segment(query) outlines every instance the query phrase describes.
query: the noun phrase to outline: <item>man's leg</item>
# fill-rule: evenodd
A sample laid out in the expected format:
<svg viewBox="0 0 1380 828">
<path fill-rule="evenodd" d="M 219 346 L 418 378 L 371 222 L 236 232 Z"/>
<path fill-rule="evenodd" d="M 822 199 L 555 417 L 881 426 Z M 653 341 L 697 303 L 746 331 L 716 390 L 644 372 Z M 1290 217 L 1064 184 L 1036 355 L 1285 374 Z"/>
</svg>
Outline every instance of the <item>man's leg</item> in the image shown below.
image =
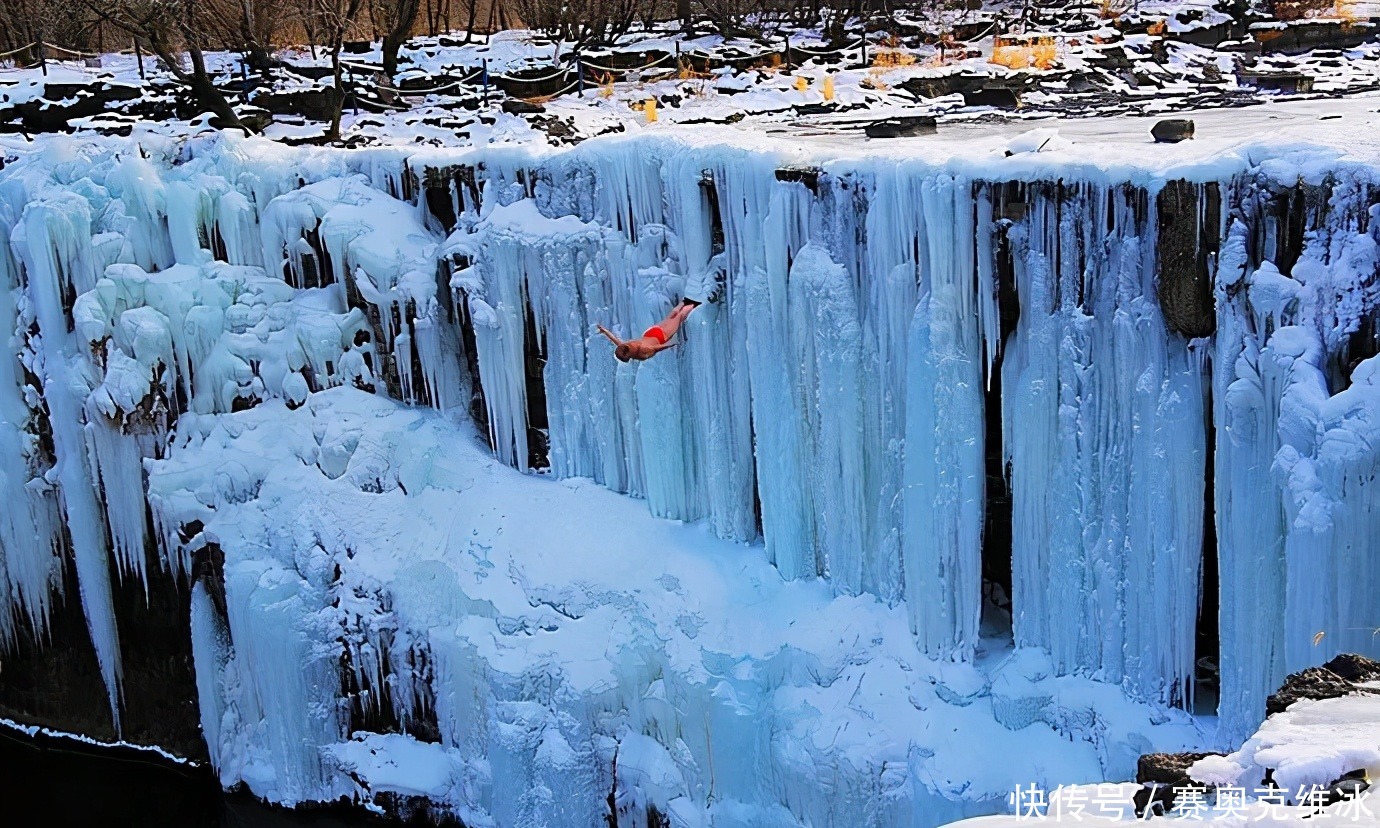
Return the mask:
<svg viewBox="0 0 1380 828">
<path fill-rule="evenodd" d="M 658 324 L 666 336 L 667 341 L 674 338 L 681 325 L 683 318 L 679 308 L 674 309 Z"/>
</svg>

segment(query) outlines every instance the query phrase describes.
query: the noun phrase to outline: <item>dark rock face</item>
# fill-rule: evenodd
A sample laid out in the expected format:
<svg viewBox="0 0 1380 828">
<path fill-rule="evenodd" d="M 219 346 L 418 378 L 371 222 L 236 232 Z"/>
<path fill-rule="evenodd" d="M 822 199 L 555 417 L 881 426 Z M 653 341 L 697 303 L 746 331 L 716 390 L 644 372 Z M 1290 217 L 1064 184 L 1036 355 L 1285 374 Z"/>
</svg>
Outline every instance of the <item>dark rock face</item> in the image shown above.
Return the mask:
<svg viewBox="0 0 1380 828">
<path fill-rule="evenodd" d="M 1301 72 L 1286 72 L 1237 72 L 1238 80 L 1241 85 L 1267 91 L 1277 91 L 1290 94 L 1296 94 L 1312 92 L 1314 84 L 1314 78 Z"/>
<path fill-rule="evenodd" d="M 1189 119 L 1166 119 L 1157 122 L 1151 129 L 1152 136 L 1157 143 L 1174 143 L 1193 138 L 1195 130 L 1194 120 Z"/>
<path fill-rule="evenodd" d="M 257 107 L 246 107 L 238 113 L 241 123 L 247 128 L 255 132 L 262 132 L 272 124 L 273 120 L 272 113 Z"/>
<path fill-rule="evenodd" d="M 314 120 L 328 121 L 333 114 L 332 97 L 333 91 L 329 89 L 266 94 L 261 94 L 254 99 L 254 103 L 272 115 L 298 115 Z"/>
<path fill-rule="evenodd" d="M 506 99 L 501 104 L 502 110 L 510 114 L 533 114 L 542 113 L 546 110 L 543 105 L 518 99 Z"/>
<path fill-rule="evenodd" d="M 1018 91 L 1007 87 L 986 87 L 980 89 L 962 92 L 965 106 L 987 106 L 1004 109 L 1017 109 L 1021 103 Z"/>
<path fill-rule="evenodd" d="M 1157 783 L 1173 786 L 1180 786 L 1192 783 L 1188 775 L 1188 768 L 1194 763 L 1209 756 L 1221 755 L 1213 753 L 1193 753 L 1155 753 L 1142 755 L 1137 762 L 1137 770 L 1136 781 L 1142 783 Z"/>
<path fill-rule="evenodd" d="M 1184 180 L 1168 181 L 1156 200 L 1158 219 L 1157 247 L 1158 257 L 1157 293 L 1166 324 L 1172 330 L 1190 339 L 1212 335 L 1216 325 L 1216 309 L 1208 263 L 1210 255 L 1215 252 L 1217 241 L 1204 232 L 1205 227 L 1217 228 L 1220 194 L 1216 185 L 1201 186 Z"/>
<path fill-rule="evenodd" d="M 427 207 L 431 215 L 437 219 L 448 234 L 453 230 L 457 222 L 457 218 L 451 192 L 447 189 L 429 186 L 424 189 L 424 196 Z"/>
<path fill-rule="evenodd" d="M 870 138 L 882 138 L 909 137 L 936 134 L 937 130 L 936 119 L 932 116 L 913 116 L 887 119 L 868 124 L 864 127 L 865 135 Z"/>
<path fill-rule="evenodd" d="M 47 84 L 43 99 L 0 108 L 0 122 L 15 121 L 24 129 L 35 132 L 49 132 L 70 131 L 70 120 L 90 117 L 140 97 L 140 90 L 130 86 L 101 82 L 90 84 Z"/>
<path fill-rule="evenodd" d="M 1314 667 L 1289 675 L 1282 687 L 1267 699 L 1266 708 L 1267 716 L 1282 712 L 1292 704 L 1301 700 L 1318 700 L 1342 697 L 1358 691 L 1356 685 L 1326 667 Z"/>
<path fill-rule="evenodd" d="M 1360 655 L 1352 653 L 1345 653 L 1337 656 L 1325 664 L 1323 668 L 1348 681 L 1355 682 L 1362 682 L 1380 680 L 1380 663 Z"/>
<path fill-rule="evenodd" d="M 1374 37 L 1375 31 L 1372 24 L 1357 21 L 1299 20 L 1279 29 L 1257 29 L 1251 33 L 1254 40 L 1260 43 L 1262 52 L 1268 54 L 1301 54 L 1320 48 L 1345 49 L 1359 45 Z"/>
<path fill-rule="evenodd" d="M 1330 805 L 1345 801 L 1358 799 L 1369 790 L 1370 784 L 1366 777 L 1366 771 L 1362 769 L 1349 772 L 1327 786 L 1325 804 Z"/>
<path fill-rule="evenodd" d="M 135 744 L 159 746 L 187 759 L 206 760 L 207 750 L 201 732 L 189 634 L 190 588 L 162 568 L 150 553 L 147 594 L 138 578 L 117 578 L 111 568 L 123 666 L 123 706 L 120 731 L 115 729 L 106 692 L 79 600 L 75 573 L 69 562 L 64 573 L 64 600 L 55 606 L 46 636 L 26 629 L 3 657 L 3 678 L 0 682 L 0 716 L 106 741 L 125 740 Z"/>
<path fill-rule="evenodd" d="M 778 168 L 775 172 L 776 181 L 800 183 L 813 193 L 818 194 L 819 180 L 822 173 L 821 168 L 806 166 L 786 166 Z"/>
<path fill-rule="evenodd" d="M 1153 753 L 1143 755 L 1138 759 L 1136 781 L 1144 785 L 1133 797 L 1137 817 L 1145 818 L 1147 814 L 1161 816 L 1172 810 L 1178 792 L 1189 787 L 1207 791 L 1206 787 L 1188 777 L 1188 768 L 1195 762 L 1205 757 L 1220 754 L 1206 753 Z"/>
</svg>

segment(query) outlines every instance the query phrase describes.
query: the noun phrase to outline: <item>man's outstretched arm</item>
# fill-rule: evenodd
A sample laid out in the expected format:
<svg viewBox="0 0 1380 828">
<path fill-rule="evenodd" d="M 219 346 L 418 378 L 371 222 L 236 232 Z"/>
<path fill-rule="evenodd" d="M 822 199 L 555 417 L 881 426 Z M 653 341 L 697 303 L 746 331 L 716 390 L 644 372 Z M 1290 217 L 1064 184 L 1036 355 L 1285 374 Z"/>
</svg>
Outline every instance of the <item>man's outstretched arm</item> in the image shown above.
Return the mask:
<svg viewBox="0 0 1380 828">
<path fill-rule="evenodd" d="M 596 325 L 598 331 L 606 337 L 616 346 L 623 344 L 623 341 L 619 339 L 601 324 Z"/>
</svg>

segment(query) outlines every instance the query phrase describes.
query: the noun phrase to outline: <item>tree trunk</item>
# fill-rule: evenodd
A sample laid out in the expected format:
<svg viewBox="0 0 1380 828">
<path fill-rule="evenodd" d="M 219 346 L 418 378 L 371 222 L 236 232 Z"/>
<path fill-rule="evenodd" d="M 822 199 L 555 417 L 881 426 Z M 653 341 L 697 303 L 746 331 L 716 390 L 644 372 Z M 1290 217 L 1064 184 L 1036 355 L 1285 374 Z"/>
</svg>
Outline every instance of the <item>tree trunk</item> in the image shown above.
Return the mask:
<svg viewBox="0 0 1380 828">
<path fill-rule="evenodd" d="M 194 98 L 201 108 L 212 113 L 217 119 L 217 126 L 222 129 L 239 129 L 247 133 L 250 132 L 242 123 L 232 107 L 220 90 L 215 87 L 207 70 L 203 53 L 199 47 L 189 42 L 187 46 L 192 70 L 190 77 L 185 76 L 181 78 L 190 86 Z M 180 62 L 179 57 L 163 44 L 152 40 L 149 45 L 154 54 L 168 66 L 175 69 Z M 176 70 L 173 74 L 182 74 Z"/>
<path fill-rule="evenodd" d="M 243 55 L 245 64 L 250 68 L 261 73 L 268 71 L 273 65 L 273 60 L 268 48 L 258 37 L 253 5 L 253 0 L 240 0 L 241 16 L 240 24 Z"/>
<path fill-rule="evenodd" d="M 325 136 L 327 141 L 334 142 L 340 139 L 341 124 L 345 99 L 345 91 L 343 87 L 343 75 L 340 57 L 342 46 L 341 42 L 338 38 L 332 46 L 331 58 L 333 77 L 333 92 L 331 96 L 332 117 Z"/>
<path fill-rule="evenodd" d="M 382 53 L 383 73 L 391 82 L 397 71 L 399 51 L 410 35 L 420 8 L 420 0 L 394 0 L 392 24 L 382 40 Z"/>
<path fill-rule="evenodd" d="M 479 4 L 479 0 L 466 0 L 468 13 L 466 29 L 466 35 L 464 43 L 469 44 L 472 40 L 477 19 Z"/>
</svg>

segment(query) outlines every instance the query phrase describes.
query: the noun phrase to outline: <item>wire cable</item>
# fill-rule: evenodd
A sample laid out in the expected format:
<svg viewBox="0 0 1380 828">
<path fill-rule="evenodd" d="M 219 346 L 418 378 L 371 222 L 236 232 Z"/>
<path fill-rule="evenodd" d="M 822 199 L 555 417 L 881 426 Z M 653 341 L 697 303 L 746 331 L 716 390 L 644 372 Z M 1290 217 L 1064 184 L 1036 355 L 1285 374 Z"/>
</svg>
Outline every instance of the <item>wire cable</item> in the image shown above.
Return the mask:
<svg viewBox="0 0 1380 828">
<path fill-rule="evenodd" d="M 100 57 L 99 53 L 84 52 L 70 49 L 51 43 L 43 43 L 44 48 L 49 48 L 61 52 L 83 58 L 96 57 Z"/>
<path fill-rule="evenodd" d="M 533 78 L 530 77 L 526 78 L 500 73 L 489 72 L 489 77 L 528 83 L 535 83 L 567 76 L 570 72 L 569 67 L 560 67 L 550 74 Z"/>
<path fill-rule="evenodd" d="M 38 45 L 35 41 L 28 44 L 6 52 L 0 52 L 0 58 L 6 57 L 30 50 L 32 48 Z"/>
<path fill-rule="evenodd" d="M 642 66 L 634 67 L 621 68 L 606 66 L 586 60 L 577 59 L 584 66 L 598 71 L 609 72 L 619 72 L 626 73 L 639 72 L 660 65 L 673 58 L 675 56 L 669 53 L 661 57 Z"/>
<path fill-rule="evenodd" d="M 804 47 L 793 45 L 790 47 L 792 51 L 798 51 L 810 56 L 819 57 L 840 54 L 857 48 L 865 42 L 865 38 L 860 37 L 855 42 L 832 49 L 820 50 L 815 50 Z"/>
</svg>

